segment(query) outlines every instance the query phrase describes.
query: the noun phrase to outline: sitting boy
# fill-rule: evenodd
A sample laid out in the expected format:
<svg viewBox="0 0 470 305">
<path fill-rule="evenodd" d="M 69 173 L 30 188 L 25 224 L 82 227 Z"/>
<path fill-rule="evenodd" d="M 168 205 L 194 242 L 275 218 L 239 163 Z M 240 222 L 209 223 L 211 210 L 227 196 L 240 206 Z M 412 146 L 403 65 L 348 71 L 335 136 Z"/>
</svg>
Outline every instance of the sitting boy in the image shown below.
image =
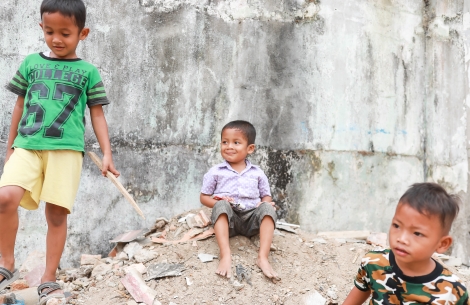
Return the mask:
<svg viewBox="0 0 470 305">
<path fill-rule="evenodd" d="M 203 205 L 213 209 L 211 218 L 220 250 L 220 262 L 216 273 L 227 278 L 231 278 L 231 253 L 228 238 L 237 235 L 242 235 L 250 237 L 260 233 L 260 247 L 257 261 L 257 265 L 268 278 L 275 280 L 280 280 L 269 263 L 268 258 L 275 228 L 275 223 L 277 218 L 271 196 L 267 177 L 259 167 L 253 165 L 246 159 L 248 155 L 254 152 L 256 132 L 252 124 L 245 121 L 233 121 L 223 127 L 221 135 L 221 154 L 225 161 L 213 167 L 205 174 L 201 191 L 200 200 Z"/>
<path fill-rule="evenodd" d="M 468 300 L 467 290 L 457 277 L 431 257 L 434 252 L 445 253 L 452 243 L 452 238 L 449 234 L 452 223 L 459 212 L 458 199 L 450 195 L 439 185 L 432 183 L 419 183 L 413 185 L 400 199 L 395 212 L 389 232 L 390 249 L 382 251 L 370 251 L 362 260 L 355 282 L 355 286 L 342 305 L 362 304 L 371 296 L 370 304 L 445 304 L 450 305 L 467 304 Z"/>
</svg>

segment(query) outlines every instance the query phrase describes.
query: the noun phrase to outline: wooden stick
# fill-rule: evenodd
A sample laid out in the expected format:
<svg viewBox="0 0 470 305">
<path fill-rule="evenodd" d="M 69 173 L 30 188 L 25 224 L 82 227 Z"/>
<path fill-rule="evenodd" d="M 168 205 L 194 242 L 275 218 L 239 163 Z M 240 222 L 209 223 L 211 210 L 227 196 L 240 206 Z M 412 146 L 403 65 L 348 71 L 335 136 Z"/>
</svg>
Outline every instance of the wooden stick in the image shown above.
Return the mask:
<svg viewBox="0 0 470 305">
<path fill-rule="evenodd" d="M 145 217 L 143 213 L 137 204 L 132 197 L 127 191 L 124 187 L 111 172 L 107 171 L 107 177 L 118 189 L 131 204 L 140 216 L 144 219 L 145 219 Z M 102 170 L 102 162 L 100 158 L 93 152 L 88 152 L 89 157 L 91 158 L 93 162 L 97 165 L 100 170 Z"/>
</svg>

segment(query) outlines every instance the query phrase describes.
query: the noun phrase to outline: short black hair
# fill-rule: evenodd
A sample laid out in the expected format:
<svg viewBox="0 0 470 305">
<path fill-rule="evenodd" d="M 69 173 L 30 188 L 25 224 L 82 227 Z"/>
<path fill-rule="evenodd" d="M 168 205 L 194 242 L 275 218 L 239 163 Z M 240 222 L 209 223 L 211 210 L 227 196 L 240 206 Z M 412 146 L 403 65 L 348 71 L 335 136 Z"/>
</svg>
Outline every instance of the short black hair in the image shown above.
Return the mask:
<svg viewBox="0 0 470 305">
<path fill-rule="evenodd" d="M 411 186 L 399 200 L 399 204 L 406 204 L 416 210 L 420 213 L 428 216 L 433 215 L 439 216 L 442 227 L 447 233 L 449 232 L 453 222 L 459 211 L 459 204 L 460 200 L 458 196 L 450 194 L 448 194 L 444 188 L 438 184 L 434 183 L 416 183 Z"/>
<path fill-rule="evenodd" d="M 63 15 L 74 19 L 76 24 L 80 31 L 85 27 L 86 17 L 86 9 L 85 5 L 82 0 L 43 0 L 40 8 L 41 20 L 44 13 L 53 13 L 58 12 Z"/>
<path fill-rule="evenodd" d="M 228 123 L 223 127 L 222 132 L 222 134 L 225 129 L 236 129 L 241 131 L 246 138 L 248 143 L 248 145 L 254 144 L 255 143 L 256 135 L 256 131 L 253 125 L 250 123 L 246 121 L 240 120 L 235 120 L 237 121 L 232 121 Z"/>
</svg>

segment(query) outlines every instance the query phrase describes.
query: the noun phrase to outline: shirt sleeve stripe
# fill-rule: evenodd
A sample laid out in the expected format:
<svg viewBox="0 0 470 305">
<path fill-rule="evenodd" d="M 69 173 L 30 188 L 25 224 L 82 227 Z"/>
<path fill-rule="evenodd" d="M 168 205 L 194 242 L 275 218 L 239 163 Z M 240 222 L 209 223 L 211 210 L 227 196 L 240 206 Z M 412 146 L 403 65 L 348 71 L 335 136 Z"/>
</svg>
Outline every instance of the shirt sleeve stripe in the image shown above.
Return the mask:
<svg viewBox="0 0 470 305">
<path fill-rule="evenodd" d="M 99 89 L 89 90 L 87 93 L 87 95 L 90 95 L 88 96 L 101 93 L 103 93 L 105 94 L 106 93 L 104 89 L 105 88 L 101 88 Z"/>
<path fill-rule="evenodd" d="M 102 87 L 104 88 L 104 85 L 102 81 L 99 82 L 92 87 L 91 90 Z"/>
<path fill-rule="evenodd" d="M 14 79 L 18 80 L 16 81 L 20 83 L 21 83 L 26 86 L 28 86 L 28 82 L 27 81 L 19 71 L 17 71 L 15 77 L 14 75 Z"/>
<path fill-rule="evenodd" d="M 101 98 L 106 97 L 106 94 L 104 93 L 100 93 L 102 94 L 98 94 L 88 95 L 88 100 L 98 99 Z"/>
<path fill-rule="evenodd" d="M 11 83 L 8 84 L 4 87 L 11 92 L 20 96 L 26 96 L 26 90 L 20 88 L 16 86 Z"/>
<path fill-rule="evenodd" d="M 88 100 L 87 104 L 89 108 L 90 107 L 98 105 L 106 105 L 110 103 L 108 99 L 106 98 L 102 98 L 100 99 Z"/>
</svg>

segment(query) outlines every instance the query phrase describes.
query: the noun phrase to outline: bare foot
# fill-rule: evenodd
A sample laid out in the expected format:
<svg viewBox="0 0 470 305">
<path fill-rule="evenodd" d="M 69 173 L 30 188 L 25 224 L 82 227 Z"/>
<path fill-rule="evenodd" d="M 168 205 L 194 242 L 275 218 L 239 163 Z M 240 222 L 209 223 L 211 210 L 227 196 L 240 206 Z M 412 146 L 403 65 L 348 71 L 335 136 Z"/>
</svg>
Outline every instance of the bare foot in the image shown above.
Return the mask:
<svg viewBox="0 0 470 305">
<path fill-rule="evenodd" d="M 256 262 L 258 266 L 266 277 L 267 277 L 275 282 L 280 281 L 281 279 L 278 275 L 272 268 L 268 260 L 268 259 L 258 257 Z"/>
<path fill-rule="evenodd" d="M 216 271 L 216 275 L 217 274 L 224 277 L 230 278 L 231 276 L 231 255 L 226 255 L 228 256 L 221 257 L 219 265 Z"/>
</svg>

